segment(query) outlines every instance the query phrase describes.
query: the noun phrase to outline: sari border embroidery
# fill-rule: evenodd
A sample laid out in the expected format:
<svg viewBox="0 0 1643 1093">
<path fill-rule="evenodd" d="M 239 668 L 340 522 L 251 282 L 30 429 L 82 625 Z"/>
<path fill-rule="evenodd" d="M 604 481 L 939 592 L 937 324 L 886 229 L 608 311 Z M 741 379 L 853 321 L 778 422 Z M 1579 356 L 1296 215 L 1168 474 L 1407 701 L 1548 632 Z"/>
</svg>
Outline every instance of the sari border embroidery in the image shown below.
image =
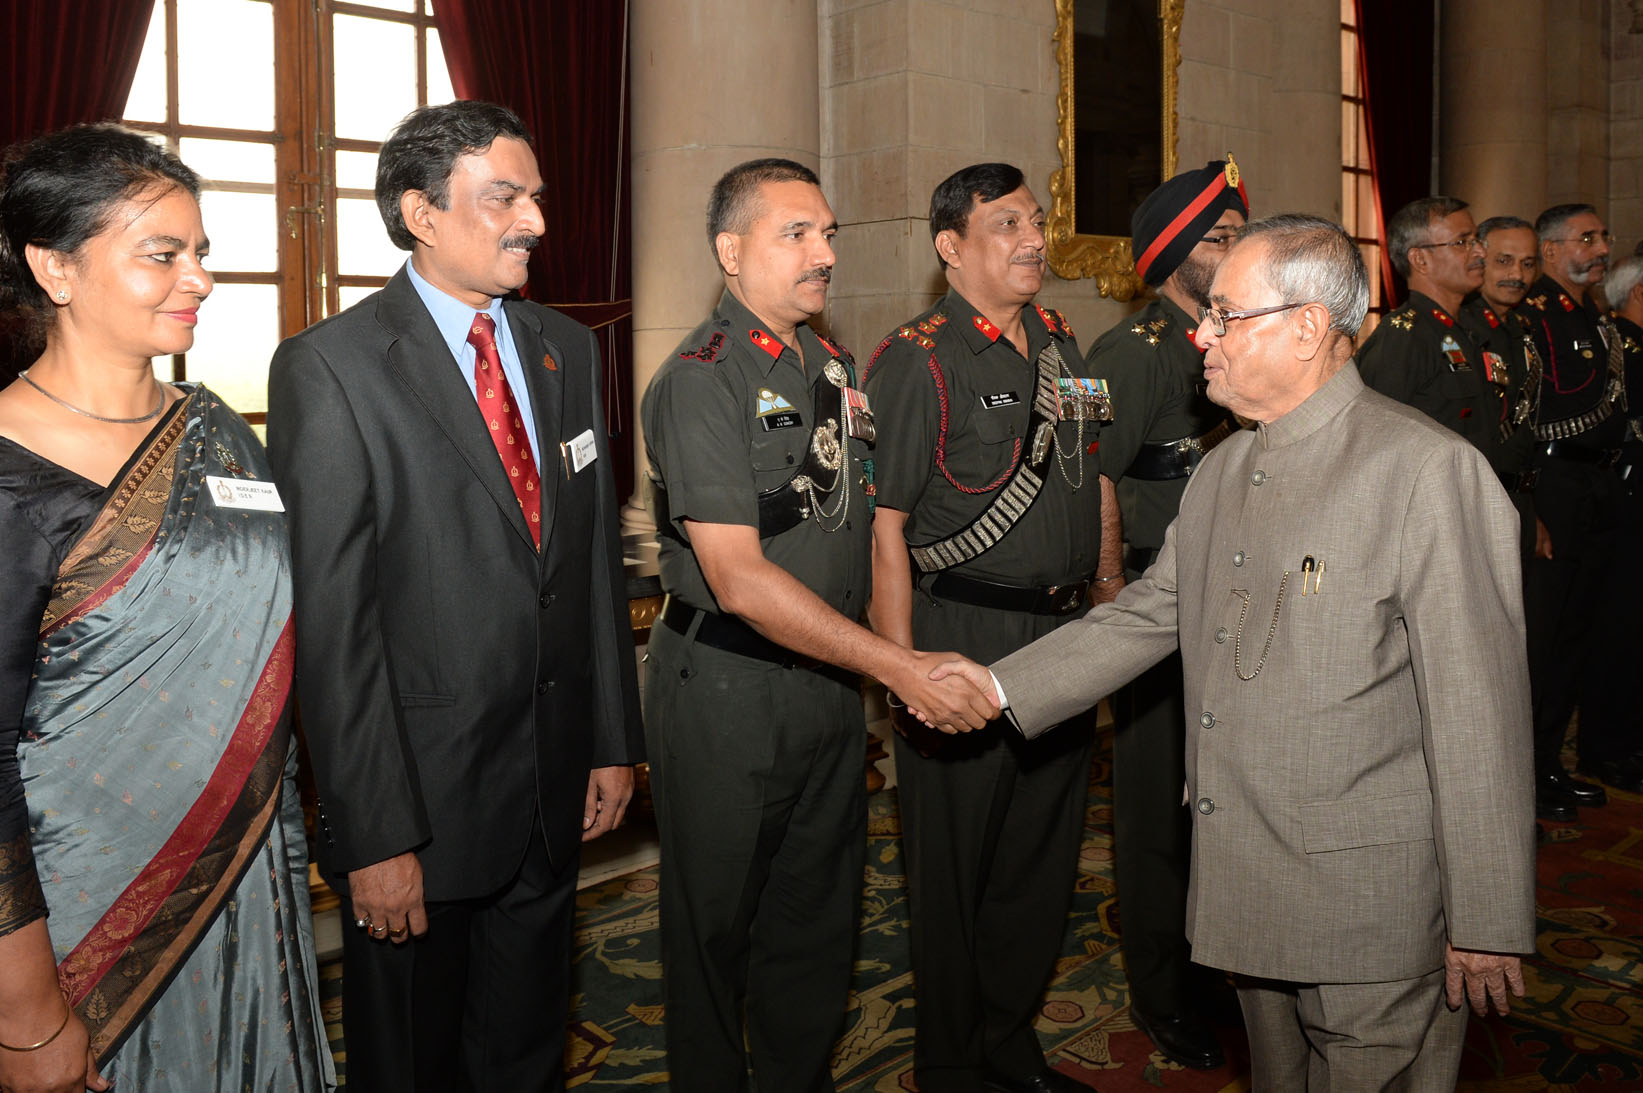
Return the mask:
<svg viewBox="0 0 1643 1093">
<path fill-rule="evenodd" d="M 121 590 L 150 551 L 161 526 L 170 495 L 170 481 L 175 473 L 175 448 L 187 425 L 188 415 L 182 402 L 172 421 L 149 446 L 141 459 L 134 465 L 63 562 L 42 620 L 41 639 L 99 606 Z"/>
<path fill-rule="evenodd" d="M 210 779 L 167 842 L 58 966 L 60 983 L 77 1009 L 88 1000 L 114 967 L 132 953 L 133 942 L 159 913 L 179 918 L 181 924 L 168 945 L 190 946 L 194 937 L 214 918 L 223 897 L 234 887 L 255 845 L 266 835 L 266 824 L 256 824 L 234 845 L 216 846 L 226 818 L 235 807 L 249 805 L 253 812 L 262 812 L 277 798 L 285 751 L 267 746 L 282 721 L 293 679 L 293 621 L 287 619 L 227 748 Z M 116 1013 L 131 1010 L 134 1017 L 145 1009 L 150 993 L 137 989 L 144 979 L 145 957 L 133 955 L 139 966 L 123 968 L 116 992 L 132 996 L 129 1003 L 110 1005 L 104 991 L 96 990 L 99 1003 L 85 1007 L 96 1012 L 82 1013 L 92 1027 L 94 1042 L 106 1034 L 98 1027 Z M 214 859 L 212 873 L 218 872 L 225 852 L 234 864 L 221 872 L 228 882 L 213 884 L 203 877 L 199 886 L 183 888 L 180 884 L 204 855 Z M 267 777 L 252 778 L 260 766 L 273 768 Z"/>
</svg>

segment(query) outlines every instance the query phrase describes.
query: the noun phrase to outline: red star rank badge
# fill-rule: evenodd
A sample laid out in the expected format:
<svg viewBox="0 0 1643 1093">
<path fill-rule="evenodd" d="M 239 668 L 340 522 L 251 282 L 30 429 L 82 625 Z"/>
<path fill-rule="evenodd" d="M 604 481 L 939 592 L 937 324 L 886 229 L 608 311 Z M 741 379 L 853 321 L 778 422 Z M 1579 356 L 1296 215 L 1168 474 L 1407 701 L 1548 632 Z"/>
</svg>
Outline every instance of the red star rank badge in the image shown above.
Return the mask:
<svg viewBox="0 0 1643 1093">
<path fill-rule="evenodd" d="M 984 317 L 980 315 L 974 315 L 973 320 L 976 329 L 990 340 L 996 342 L 1002 331 Z"/>
</svg>

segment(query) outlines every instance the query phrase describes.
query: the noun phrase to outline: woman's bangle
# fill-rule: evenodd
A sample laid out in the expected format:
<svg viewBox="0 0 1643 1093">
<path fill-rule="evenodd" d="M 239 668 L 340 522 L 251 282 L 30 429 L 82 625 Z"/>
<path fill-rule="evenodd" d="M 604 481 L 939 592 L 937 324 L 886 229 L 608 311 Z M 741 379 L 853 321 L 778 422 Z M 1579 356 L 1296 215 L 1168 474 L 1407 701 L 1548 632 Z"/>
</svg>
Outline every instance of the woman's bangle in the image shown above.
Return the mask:
<svg viewBox="0 0 1643 1093">
<path fill-rule="evenodd" d="M 26 1053 L 41 1049 L 53 1042 L 65 1029 L 73 1012 L 73 1008 L 68 1001 L 67 995 L 64 993 L 65 1011 L 64 1018 L 55 1031 L 45 1038 L 33 1044 L 25 1046 L 14 1046 L 0 1041 L 0 1049 L 16 1053 Z"/>
<path fill-rule="evenodd" d="M 1093 579 L 1093 583 L 1108 583 L 1117 580 L 1123 579 L 1124 574 L 1122 572 L 1108 576 L 1098 576 Z"/>
</svg>

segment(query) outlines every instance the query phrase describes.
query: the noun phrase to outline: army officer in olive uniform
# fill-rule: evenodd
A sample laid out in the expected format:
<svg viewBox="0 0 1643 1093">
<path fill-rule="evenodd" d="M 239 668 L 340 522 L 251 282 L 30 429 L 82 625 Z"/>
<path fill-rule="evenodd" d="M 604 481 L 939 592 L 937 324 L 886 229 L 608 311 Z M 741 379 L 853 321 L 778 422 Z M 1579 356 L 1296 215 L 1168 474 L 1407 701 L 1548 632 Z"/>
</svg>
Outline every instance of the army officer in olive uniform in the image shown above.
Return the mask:
<svg viewBox="0 0 1643 1093">
<path fill-rule="evenodd" d="M 928 661 L 856 624 L 868 594 L 873 422 L 847 353 L 814 334 L 805 323 L 825 305 L 836 222 L 812 171 L 788 160 L 754 160 L 729 171 L 715 186 L 708 210 L 709 239 L 727 284 L 717 308 L 660 368 L 642 403 L 667 599 L 649 644 L 646 703 L 652 786 L 661 836 L 661 916 L 670 1083 L 677 1093 L 736 1093 L 749 1087 L 749 1061 L 760 1089 L 813 1093 L 833 1089 L 828 1060 L 846 1004 L 865 836 L 864 731 L 858 673 L 872 672 L 941 724 L 981 724 L 993 709 L 972 687 L 950 693 L 927 679 Z"/>
<path fill-rule="evenodd" d="M 1526 547 L 1534 544 L 1534 513 L 1530 498 L 1532 433 L 1515 417 L 1522 398 L 1524 376 L 1519 374 L 1515 388 L 1505 357 L 1484 347 L 1473 328 L 1460 320 L 1463 300 L 1481 286 L 1484 270 L 1483 246 L 1465 201 L 1439 196 L 1419 199 L 1401 208 L 1388 223 L 1388 247 L 1394 267 L 1409 281 L 1410 297 L 1378 326 L 1355 354 L 1364 384 L 1419 410 L 1472 442 L 1490 462 L 1519 511 L 1521 538 Z"/>
<path fill-rule="evenodd" d="M 1525 564 L 1532 557 L 1551 558 L 1552 543 L 1543 522 L 1534 514 L 1532 488 L 1538 477 L 1534 457 L 1532 423 L 1538 404 L 1543 368 L 1525 317 L 1518 309 L 1538 271 L 1538 241 L 1531 224 L 1517 217 L 1499 216 L 1487 219 L 1476 229 L 1483 252 L 1483 279 L 1478 291 L 1466 297 L 1457 317 L 1486 356 L 1490 354 L 1505 364 L 1507 377 L 1501 409 L 1500 442 L 1515 452 L 1526 449 L 1522 470 L 1502 472 L 1502 480 L 1516 507 L 1530 520 L 1524 536 Z"/>
<path fill-rule="evenodd" d="M 1637 714 L 1626 681 L 1637 667 L 1623 662 L 1612 628 L 1635 624 L 1606 613 L 1616 603 L 1608 588 L 1616 565 L 1632 564 L 1629 554 L 1616 557 L 1622 494 L 1615 468 L 1627 425 L 1623 345 L 1591 294 L 1608 269 L 1609 235 L 1592 206 L 1572 204 L 1552 207 L 1537 217 L 1541 275 L 1530 287 L 1522 305 L 1543 369 L 1539 406 L 1533 421 L 1540 471 L 1535 496 L 1537 513 L 1550 531 L 1553 557 L 1533 559 L 1525 569 L 1525 607 L 1529 620 L 1529 660 L 1533 681 L 1537 787 L 1543 791 L 1548 777 L 1575 783 L 1563 769 L 1560 755 L 1571 715 L 1579 706 L 1578 768 L 1611 786 L 1633 792 L 1643 788 L 1643 774 L 1631 763 Z"/>
<path fill-rule="evenodd" d="M 1108 407 L 1105 390 L 1087 377 L 1073 332 L 1059 314 L 1032 304 L 1045 275 L 1043 212 L 1017 168 L 991 162 L 961 169 L 938 186 L 931 200 L 930 229 L 950 290 L 934 307 L 888 335 L 867 367 L 867 386 L 879 423 L 871 621 L 878 632 L 904 645 L 951 644 L 975 658 L 1001 657 L 1076 617 L 1086 607 L 1091 586 L 1116 589 L 1121 571 L 1117 537 L 1102 526 L 1113 507 L 1098 468 L 1095 441 Z M 1082 838 L 1094 717 L 1081 716 L 1031 744 L 1004 728 L 925 746 L 897 737 L 896 759 L 912 915 L 912 962 L 916 995 L 915 1076 L 923 1093 L 1083 1090 L 1084 1086 L 1047 1068 L 1032 1022 L 1057 958 Z"/>
<path fill-rule="evenodd" d="M 1101 431 L 1101 466 L 1116 485 L 1126 547 L 1126 576 L 1139 576 L 1155 559 L 1193 469 L 1213 447 L 1239 427 L 1235 418 L 1204 395 L 1203 355 L 1193 336 L 1217 266 L 1248 217 L 1248 198 L 1239 170 L 1231 157 L 1176 176 L 1149 195 L 1131 219 L 1138 273 L 1160 293 L 1154 301 L 1101 336 L 1088 354 L 1089 371 L 1107 381 L 1114 401 L 1114 421 Z M 1185 936 L 1186 889 L 1190 859 L 1190 818 L 1183 804 L 1185 716 L 1180 657 L 1172 654 L 1114 697 L 1114 844 L 1123 958 L 1131 992 L 1131 1019 L 1169 1059 L 1198 1069 L 1222 1066 L 1225 1057 L 1212 1031 L 1191 1004 L 1190 949 Z"/>
</svg>

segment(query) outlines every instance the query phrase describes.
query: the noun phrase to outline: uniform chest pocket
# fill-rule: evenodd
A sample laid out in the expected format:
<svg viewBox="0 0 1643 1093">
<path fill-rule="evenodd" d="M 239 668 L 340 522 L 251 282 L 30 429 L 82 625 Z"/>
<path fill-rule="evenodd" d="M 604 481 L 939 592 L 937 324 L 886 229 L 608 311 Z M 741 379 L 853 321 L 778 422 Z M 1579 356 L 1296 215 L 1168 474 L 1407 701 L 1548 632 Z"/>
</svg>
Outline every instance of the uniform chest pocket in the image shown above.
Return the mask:
<svg viewBox="0 0 1643 1093">
<path fill-rule="evenodd" d="M 1012 442 L 1020 438 L 1024 432 L 1026 415 L 1016 406 L 989 410 L 981 410 L 971 416 L 971 426 L 979 440 L 988 444 L 1000 444 Z"/>
<path fill-rule="evenodd" d="M 808 429 L 781 430 L 793 435 L 757 436 L 753 439 L 750 450 L 750 464 L 763 485 L 764 477 L 778 473 L 784 477 L 789 475 L 802 461 L 804 443 L 810 434 Z"/>
<path fill-rule="evenodd" d="M 1489 386 L 1484 374 L 1477 368 L 1470 366 L 1455 371 L 1446 361 L 1441 370 L 1436 386 L 1441 395 L 1448 400 L 1460 402 L 1472 399 Z"/>
</svg>

